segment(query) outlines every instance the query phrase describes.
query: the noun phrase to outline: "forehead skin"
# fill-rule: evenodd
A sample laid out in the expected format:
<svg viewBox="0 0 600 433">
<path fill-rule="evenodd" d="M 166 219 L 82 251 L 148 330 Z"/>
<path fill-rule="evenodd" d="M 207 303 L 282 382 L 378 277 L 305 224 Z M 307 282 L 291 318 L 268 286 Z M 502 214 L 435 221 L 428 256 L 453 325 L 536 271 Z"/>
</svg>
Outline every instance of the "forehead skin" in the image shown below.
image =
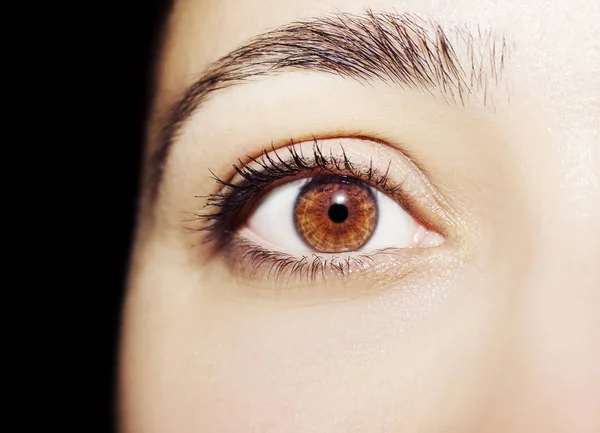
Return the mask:
<svg viewBox="0 0 600 433">
<path fill-rule="evenodd" d="M 175 266 L 184 249 L 164 215 L 179 218 L 191 186 L 203 188 L 209 168 L 221 172 L 245 154 L 241 145 L 198 151 L 201 142 L 188 139 L 202 127 L 218 123 L 212 142 L 240 138 L 226 128 L 231 121 L 255 140 L 272 138 L 238 118 L 228 118 L 227 97 L 254 98 L 253 84 L 216 94 L 175 143 L 174 160 L 165 172 L 165 193 L 154 202 L 143 200 L 125 309 L 121 363 L 121 426 L 123 433 L 255 432 L 505 432 L 590 433 L 600 431 L 600 347 L 597 336 L 600 325 L 600 283 L 600 101 L 600 2 L 596 0 L 386 0 L 177 0 L 169 18 L 163 47 L 157 63 L 157 77 L 146 153 L 149 159 L 161 145 L 159 132 L 172 106 L 208 66 L 254 37 L 294 21 L 338 13 L 363 14 L 365 10 L 414 14 L 449 28 L 464 27 L 474 34 L 491 32 L 509 40 L 509 56 L 493 106 L 484 114 L 497 128 L 486 136 L 474 122 L 457 122 L 456 130 L 465 129 L 468 143 L 424 152 L 435 167 L 430 176 L 449 182 L 465 200 L 474 220 L 484 215 L 477 260 L 467 265 L 457 282 L 432 281 L 447 290 L 448 298 L 423 300 L 433 306 L 400 305 L 401 295 L 391 290 L 378 300 L 332 303 L 295 309 L 218 297 L 208 281 L 218 281 L 189 254 Z M 272 99 L 268 77 L 255 87 Z M 452 183 L 452 177 L 463 179 L 463 172 L 473 173 L 471 184 Z M 367 107 L 371 95 L 356 87 Z M 427 107 L 421 111 L 435 114 L 445 109 Z M 420 125 L 414 137 L 429 137 Z M 452 152 L 466 156 L 457 164 Z M 453 128 L 442 131 L 453 139 Z M 342 116 L 345 106 L 330 117 Z"/>
<path fill-rule="evenodd" d="M 431 18 L 443 24 L 463 25 L 473 30 L 496 30 L 514 42 L 512 65 L 514 69 L 513 91 L 517 96 L 526 97 L 533 102 L 547 104 L 556 112 L 572 111 L 593 110 L 588 121 L 597 120 L 597 100 L 591 92 L 600 86 L 600 79 L 596 73 L 600 57 L 598 46 L 600 27 L 596 25 L 600 7 L 594 0 L 565 1 L 543 0 L 491 2 L 472 0 L 411 1 L 285 0 L 221 1 L 179 0 L 175 5 L 168 27 L 168 32 L 159 67 L 156 107 L 160 109 L 172 103 L 179 94 L 206 66 L 256 35 L 299 19 L 317 17 L 337 12 L 362 13 L 367 8 L 377 11 L 414 13 L 426 19 Z M 588 94 L 590 99 L 581 100 L 581 94 Z M 588 133 L 599 132 L 594 128 L 588 127 Z"/>
</svg>

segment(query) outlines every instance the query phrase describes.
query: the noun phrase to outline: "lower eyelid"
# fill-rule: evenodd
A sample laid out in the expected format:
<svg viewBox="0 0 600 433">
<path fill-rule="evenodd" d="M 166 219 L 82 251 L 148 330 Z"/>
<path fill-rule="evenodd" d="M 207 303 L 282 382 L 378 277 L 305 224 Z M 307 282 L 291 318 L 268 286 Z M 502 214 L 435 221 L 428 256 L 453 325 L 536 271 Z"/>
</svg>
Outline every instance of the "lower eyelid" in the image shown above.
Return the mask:
<svg viewBox="0 0 600 433">
<path fill-rule="evenodd" d="M 255 281 L 260 288 L 265 281 L 270 281 L 274 287 L 285 286 L 286 289 L 296 286 L 302 287 L 313 284 L 341 278 L 346 281 L 349 277 L 359 280 L 364 276 L 370 285 L 379 277 L 390 282 L 399 280 L 414 272 L 419 268 L 430 265 L 433 253 L 425 249 L 416 254 L 408 249 L 396 248 L 387 248 L 366 253 L 318 254 L 293 255 L 268 249 L 236 234 L 229 242 L 222 252 L 226 265 L 248 285 L 253 285 Z"/>
</svg>

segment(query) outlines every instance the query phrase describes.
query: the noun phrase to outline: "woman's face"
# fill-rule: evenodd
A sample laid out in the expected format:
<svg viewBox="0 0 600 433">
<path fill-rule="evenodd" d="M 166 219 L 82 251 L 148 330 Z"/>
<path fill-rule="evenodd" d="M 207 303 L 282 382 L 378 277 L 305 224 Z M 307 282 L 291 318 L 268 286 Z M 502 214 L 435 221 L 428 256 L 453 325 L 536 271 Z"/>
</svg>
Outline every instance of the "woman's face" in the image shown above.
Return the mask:
<svg viewBox="0 0 600 433">
<path fill-rule="evenodd" d="M 600 432 L 600 3 L 596 0 L 460 1 L 384 0 L 179 0 L 169 20 L 158 67 L 137 236 L 124 312 L 120 389 L 121 426 L 124 432 Z"/>
</svg>

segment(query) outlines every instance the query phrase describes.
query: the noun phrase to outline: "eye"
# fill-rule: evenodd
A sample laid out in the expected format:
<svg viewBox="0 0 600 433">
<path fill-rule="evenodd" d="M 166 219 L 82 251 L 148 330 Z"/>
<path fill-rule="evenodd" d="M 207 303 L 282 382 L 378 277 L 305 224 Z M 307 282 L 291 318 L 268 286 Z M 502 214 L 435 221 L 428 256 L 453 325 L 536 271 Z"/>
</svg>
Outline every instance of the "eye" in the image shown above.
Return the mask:
<svg viewBox="0 0 600 433">
<path fill-rule="evenodd" d="M 419 248 L 437 246 L 444 242 L 444 238 L 436 232 L 427 229 L 419 223 L 396 201 L 373 186 L 353 177 L 340 175 L 321 175 L 288 182 L 274 188 L 261 198 L 240 232 L 241 236 L 263 247 L 294 255 L 311 253 L 334 254 L 356 252 L 366 253 L 387 248 Z"/>
<path fill-rule="evenodd" d="M 260 156 L 234 166 L 235 175 L 227 180 L 214 177 L 221 188 L 218 193 L 208 196 L 203 212 L 196 215 L 205 244 L 209 242 L 234 273 L 255 282 L 284 280 L 286 288 L 295 281 L 309 284 L 323 278 L 333 278 L 384 273 L 388 270 L 403 277 L 436 255 L 435 250 L 428 254 L 414 254 L 410 251 L 443 245 L 446 239 L 437 228 L 443 226 L 444 202 L 419 167 L 400 151 L 388 145 L 363 138 L 340 138 L 298 143 L 264 152 Z"/>
</svg>

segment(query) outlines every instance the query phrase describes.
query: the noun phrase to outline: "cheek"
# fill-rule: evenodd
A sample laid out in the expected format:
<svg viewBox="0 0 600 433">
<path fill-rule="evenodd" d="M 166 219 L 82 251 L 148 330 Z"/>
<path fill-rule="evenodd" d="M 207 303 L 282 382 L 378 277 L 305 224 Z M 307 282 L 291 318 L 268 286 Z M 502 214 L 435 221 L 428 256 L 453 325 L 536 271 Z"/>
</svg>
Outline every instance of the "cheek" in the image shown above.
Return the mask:
<svg viewBox="0 0 600 433">
<path fill-rule="evenodd" d="M 498 348 L 491 346 L 492 318 L 499 311 L 481 295 L 452 297 L 441 302 L 448 292 L 475 288 L 475 279 L 443 284 L 450 277 L 439 282 L 387 290 L 381 294 L 347 301 L 290 305 L 276 297 L 265 299 L 217 299 L 208 294 L 229 289 L 221 286 L 194 287 L 188 283 L 178 289 L 180 295 L 173 296 L 166 287 L 157 290 L 158 296 L 147 297 L 130 311 L 130 341 L 136 342 L 125 349 L 129 354 L 129 395 L 125 402 L 147 432 L 332 431 L 385 431 L 400 428 L 404 431 L 438 431 L 440 425 L 461 425 L 466 432 L 485 402 L 486 390 L 491 388 L 490 378 L 498 377 L 489 370 Z M 212 284 L 211 277 L 206 276 L 205 283 Z"/>
</svg>

